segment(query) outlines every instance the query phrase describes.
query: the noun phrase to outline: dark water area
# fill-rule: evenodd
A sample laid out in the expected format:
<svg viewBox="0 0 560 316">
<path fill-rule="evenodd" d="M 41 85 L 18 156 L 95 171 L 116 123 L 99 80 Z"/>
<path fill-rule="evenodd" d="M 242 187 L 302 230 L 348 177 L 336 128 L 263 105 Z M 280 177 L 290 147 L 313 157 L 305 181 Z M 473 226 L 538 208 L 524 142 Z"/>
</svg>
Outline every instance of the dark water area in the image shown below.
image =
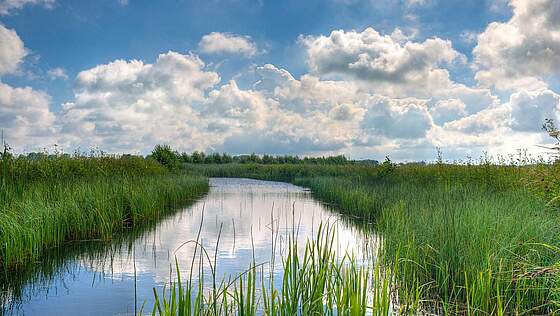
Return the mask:
<svg viewBox="0 0 560 316">
<path fill-rule="evenodd" d="M 163 287 L 176 279 L 175 259 L 183 276 L 190 274 L 195 246 L 191 241 L 196 239 L 200 229 L 200 243 L 212 257 L 217 253 L 217 265 L 216 274 L 218 279 L 227 279 L 244 272 L 252 264 L 253 259 L 265 269 L 274 269 L 274 279 L 282 277 L 282 249 L 289 237 L 296 234 L 302 248 L 307 239 L 315 237 L 320 224 L 329 223 L 336 228 L 335 246 L 338 255 L 353 254 L 360 262 L 375 255 L 370 253 L 375 247 L 373 237 L 365 237 L 362 231 L 312 198 L 311 193 L 306 189 L 286 183 L 234 178 L 212 178 L 210 182 L 211 188 L 208 194 L 194 204 L 171 215 L 149 228 L 139 231 L 134 231 L 109 243 L 97 241 L 74 242 L 60 249 L 58 256 L 48 256 L 20 275 L 3 276 L 4 283 L 1 288 L 5 315 L 134 315 L 144 306 L 144 313 L 150 313 L 154 300 L 153 287 L 160 292 Z M 206 263 L 194 260 L 194 271 L 208 268 Z M 273 237 L 277 243 L 277 251 L 272 251 Z M 209 283 L 209 273 L 204 273 L 205 285 Z M 273 267 L 269 264 L 275 257 Z"/>
</svg>

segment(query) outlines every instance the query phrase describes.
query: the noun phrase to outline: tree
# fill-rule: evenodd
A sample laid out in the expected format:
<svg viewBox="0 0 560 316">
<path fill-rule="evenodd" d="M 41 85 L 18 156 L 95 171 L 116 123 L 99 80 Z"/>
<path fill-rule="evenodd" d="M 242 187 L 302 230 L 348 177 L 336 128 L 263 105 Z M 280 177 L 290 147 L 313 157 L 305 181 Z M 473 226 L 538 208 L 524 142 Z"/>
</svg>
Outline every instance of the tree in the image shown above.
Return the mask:
<svg viewBox="0 0 560 316">
<path fill-rule="evenodd" d="M 175 169 L 179 167 L 179 157 L 178 153 L 172 150 L 170 146 L 166 145 L 156 145 L 152 151 L 151 157 L 167 168 L 171 170 L 171 169 Z"/>
</svg>

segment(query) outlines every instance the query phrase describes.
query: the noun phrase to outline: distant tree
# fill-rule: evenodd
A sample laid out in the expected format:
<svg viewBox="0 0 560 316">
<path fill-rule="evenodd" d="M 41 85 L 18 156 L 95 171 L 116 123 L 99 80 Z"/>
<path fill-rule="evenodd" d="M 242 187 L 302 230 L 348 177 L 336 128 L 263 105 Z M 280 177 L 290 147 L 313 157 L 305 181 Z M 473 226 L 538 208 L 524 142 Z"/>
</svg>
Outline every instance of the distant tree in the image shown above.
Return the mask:
<svg viewBox="0 0 560 316">
<path fill-rule="evenodd" d="M 221 155 L 218 153 L 212 153 L 205 157 L 204 162 L 204 163 L 209 164 L 221 164 L 222 162 Z"/>
<path fill-rule="evenodd" d="M 156 145 L 152 151 L 151 156 L 154 159 L 164 166 L 169 169 L 175 169 L 179 167 L 179 156 L 177 152 L 172 150 L 170 146 L 166 145 Z"/>
<path fill-rule="evenodd" d="M 205 154 L 202 152 L 194 151 L 191 156 L 192 163 L 204 163 L 205 159 Z"/>
<path fill-rule="evenodd" d="M 189 153 L 184 152 L 182 154 L 181 152 L 180 158 L 179 156 L 181 162 L 186 163 L 191 163 L 192 161 L 191 155 L 187 154 Z"/>
<path fill-rule="evenodd" d="M 384 176 L 385 175 L 390 174 L 394 172 L 396 167 L 395 165 L 387 155 L 384 161 L 379 167 L 379 171 L 380 175 Z"/>
<path fill-rule="evenodd" d="M 233 158 L 229 155 L 225 153 L 223 153 L 221 157 L 222 163 L 231 163 L 233 162 Z"/>
</svg>

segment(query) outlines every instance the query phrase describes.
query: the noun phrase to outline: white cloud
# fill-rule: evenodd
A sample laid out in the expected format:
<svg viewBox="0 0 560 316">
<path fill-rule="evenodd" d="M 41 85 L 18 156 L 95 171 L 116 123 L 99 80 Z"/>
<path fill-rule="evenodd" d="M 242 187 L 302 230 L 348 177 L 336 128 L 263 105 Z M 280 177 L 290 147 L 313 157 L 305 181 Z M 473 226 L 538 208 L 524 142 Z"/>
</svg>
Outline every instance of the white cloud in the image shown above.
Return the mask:
<svg viewBox="0 0 560 316">
<path fill-rule="evenodd" d="M 6 74 L 15 72 L 27 54 L 27 50 L 25 49 L 24 44 L 15 31 L 7 28 L 0 24 L 0 76 Z"/>
<path fill-rule="evenodd" d="M 529 141 L 537 141 L 538 130 L 529 130 L 528 125 L 556 112 L 558 96 L 547 90 L 520 93 L 513 95 L 510 101 L 503 104 L 487 89 L 473 88 L 451 82 L 447 89 L 436 90 L 431 98 L 396 98 L 378 94 L 362 89 L 359 83 L 351 80 L 324 80 L 307 73 L 296 79 L 287 70 L 268 64 L 255 68 L 258 79 L 251 89 L 243 89 L 233 80 L 219 86 L 219 78 L 216 73 L 204 70 L 204 63 L 195 55 L 170 52 L 160 55 L 154 63 L 119 60 L 84 71 L 77 76 L 74 100 L 64 105 L 64 110 L 58 120 L 67 146 L 71 148 L 97 146 L 114 151 L 148 151 L 157 143 L 170 143 L 180 150 L 210 150 L 225 151 L 237 154 L 249 152 L 283 154 L 369 153 L 377 158 L 393 153 L 401 159 L 432 158 L 435 145 L 451 149 L 454 155 L 471 155 L 492 147 L 495 152 L 505 152 L 505 146 L 513 146 L 516 137 Z"/>
<path fill-rule="evenodd" d="M 10 144 L 21 150 L 25 148 L 34 148 L 48 145 L 53 139 L 55 132 L 53 125 L 55 118 L 54 114 L 49 111 L 50 98 L 46 93 L 33 90 L 29 87 L 21 88 L 15 88 L 0 82 L 0 125 L 9 144 Z"/>
<path fill-rule="evenodd" d="M 456 120 L 463 117 L 467 115 L 466 107 L 465 103 L 461 100 L 452 98 L 453 99 L 446 99 L 437 101 L 429 110 L 430 113 L 434 122 L 440 125 L 447 122 Z"/>
<path fill-rule="evenodd" d="M 55 134 L 55 130 L 54 126 L 55 116 L 49 109 L 50 98 L 47 93 L 34 90 L 30 87 L 16 88 L 0 81 L 0 129 L 2 129 L 9 144 L 19 150 L 28 149 L 37 149 L 38 146 L 45 146 L 54 140 Z M 6 28 L 0 24 L 0 76 L 17 72 L 21 63 L 27 54 L 24 44 L 15 31 Z"/>
<path fill-rule="evenodd" d="M 6 15 L 10 14 L 14 11 L 22 8 L 27 5 L 40 5 L 47 8 L 51 8 L 55 4 L 56 0 L 0 0 L 0 15 Z"/>
<path fill-rule="evenodd" d="M 330 36 L 301 37 L 300 41 L 307 51 L 308 62 L 311 72 L 322 77 L 331 77 L 352 80 L 356 79 L 365 82 L 376 92 L 398 96 L 408 96 L 425 95 L 433 91 L 450 85 L 449 74 L 447 70 L 439 67 L 457 62 L 465 62 L 465 57 L 453 49 L 450 41 L 435 38 L 431 38 L 421 42 L 406 41 L 400 36 L 395 36 L 395 31 L 392 35 L 382 35 L 372 28 L 367 28 L 363 32 L 338 30 L 331 32 Z"/>
<path fill-rule="evenodd" d="M 57 67 L 58 68 L 53 68 L 48 70 L 47 72 L 47 76 L 52 80 L 60 79 L 64 79 L 64 80 L 68 79 L 68 76 L 63 68 Z"/>
<path fill-rule="evenodd" d="M 484 76 L 493 81 L 506 73 L 512 77 L 511 83 L 529 82 L 524 89 L 516 89 L 504 103 L 492 92 L 491 85 L 504 86 L 503 82 L 480 86 L 470 86 L 452 81 L 448 68 L 465 61 L 465 57 L 453 49 L 451 42 L 437 37 L 415 42 L 413 32 L 407 35 L 397 27 L 390 35 L 383 35 L 371 28 L 362 31 L 333 31 L 327 36 L 301 37 L 300 42 L 306 50 L 310 71 L 296 78 L 288 71 L 269 64 L 254 67 L 248 75 L 257 78 L 251 84 L 241 79 L 220 83 L 220 76 L 193 53 L 168 52 L 161 54 L 152 62 L 119 59 L 82 71 L 76 76 L 74 95 L 56 115 L 49 111 L 50 96 L 30 88 L 15 88 L 0 82 L 0 124 L 16 144 L 32 146 L 61 140 L 67 149 L 98 147 L 115 152 L 147 152 L 157 143 L 169 143 L 179 150 L 215 150 L 236 153 L 312 154 L 351 153 L 379 158 L 392 153 L 401 159 L 421 159 L 433 154 L 435 145 L 452 149 L 453 155 L 470 154 L 490 148 L 496 152 L 504 152 L 520 138 L 529 146 L 540 139 L 543 118 L 560 119 L 560 96 L 546 87 L 545 77 L 555 73 L 543 70 L 536 60 L 523 65 L 519 73 L 499 72 L 510 67 L 508 60 L 497 64 L 480 50 L 483 44 L 503 43 L 493 51 L 499 55 L 517 44 L 517 40 L 485 42 L 485 36 L 493 35 L 490 26 L 479 38 L 475 56 L 478 80 L 482 83 Z M 203 52 L 241 54 L 249 57 L 257 54 L 257 47 L 248 37 L 212 32 L 201 40 L 199 47 Z M 0 75 L 16 73 L 27 52 L 21 40 L 14 31 L 0 27 Z M 63 68 L 55 68 L 46 72 L 51 79 L 68 78 Z M 518 12 L 527 12 L 534 7 L 530 5 Z M 512 21 L 501 24 L 511 27 Z"/>
<path fill-rule="evenodd" d="M 560 118 L 560 96 L 552 91 L 548 90 L 538 90 L 536 91 L 522 91 L 512 94 L 508 104 L 511 109 L 511 115 L 512 119 L 511 123 L 512 129 L 525 132 L 540 132 L 543 124 L 546 118 L 550 118 L 558 122 Z"/>
<path fill-rule="evenodd" d="M 382 135 L 391 138 L 397 138 L 410 139 L 423 138 L 432 127 L 433 123 L 425 102 L 417 99 L 391 99 L 386 97 L 374 96 L 365 101 L 367 110 L 364 119 L 361 123 L 361 128 L 370 136 Z"/>
<path fill-rule="evenodd" d="M 481 111 L 466 117 L 461 118 L 457 120 L 445 123 L 443 127 L 447 129 L 462 132 L 468 134 L 480 134 L 492 131 L 502 127 L 508 126 L 510 122 L 510 109 L 506 106 L 502 106 L 481 110 Z"/>
<path fill-rule="evenodd" d="M 250 37 L 227 33 L 214 32 L 204 35 L 199 43 L 199 48 L 202 52 L 210 54 L 236 54 L 251 57 L 258 53 L 257 47 Z"/>
<path fill-rule="evenodd" d="M 505 23 L 495 22 L 489 24 L 485 31 L 478 36 L 478 42 L 473 51 L 476 73 L 475 77 L 481 85 L 492 86 L 502 90 L 529 89 L 539 89 L 547 86 L 546 77 L 552 75 L 558 75 L 560 71 L 560 2 L 553 0 L 511 0 L 510 4 L 513 9 L 513 17 Z"/>
<path fill-rule="evenodd" d="M 59 120 L 68 146 L 87 148 L 93 145 L 120 151 L 147 150 L 157 143 L 172 143 L 182 149 L 202 149 L 214 142 L 211 135 L 204 135 L 205 125 L 199 113 L 205 100 L 205 91 L 217 84 L 220 79 L 217 73 L 205 71 L 203 62 L 195 55 L 185 55 L 174 52 L 159 55 L 154 64 L 148 64 L 135 60 L 130 61 L 118 60 L 105 65 L 101 65 L 79 73 L 76 80 L 77 87 L 74 100 L 64 105 Z"/>
<path fill-rule="evenodd" d="M 260 129 L 265 129 L 267 126 L 269 111 L 272 107 L 266 102 L 271 102 L 255 92 L 248 90 L 240 90 L 235 81 L 230 81 L 228 84 L 224 85 L 218 90 L 214 90 L 210 92 L 204 106 L 204 110 L 202 113 L 208 116 L 214 117 L 213 124 L 218 124 L 223 127 L 222 131 L 233 129 L 249 129 L 253 128 Z"/>
</svg>

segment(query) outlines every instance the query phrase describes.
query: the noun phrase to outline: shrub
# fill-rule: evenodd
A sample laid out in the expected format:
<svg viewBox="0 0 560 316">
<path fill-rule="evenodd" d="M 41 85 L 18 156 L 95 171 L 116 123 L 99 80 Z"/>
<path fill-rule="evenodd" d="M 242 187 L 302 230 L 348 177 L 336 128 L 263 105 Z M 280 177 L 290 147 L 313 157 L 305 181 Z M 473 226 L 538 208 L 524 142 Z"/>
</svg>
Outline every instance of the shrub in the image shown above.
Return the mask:
<svg viewBox="0 0 560 316">
<path fill-rule="evenodd" d="M 156 145 L 151 153 L 151 157 L 167 168 L 171 170 L 172 169 L 177 169 L 179 166 L 179 154 L 171 149 L 171 147 L 167 145 Z"/>
</svg>

